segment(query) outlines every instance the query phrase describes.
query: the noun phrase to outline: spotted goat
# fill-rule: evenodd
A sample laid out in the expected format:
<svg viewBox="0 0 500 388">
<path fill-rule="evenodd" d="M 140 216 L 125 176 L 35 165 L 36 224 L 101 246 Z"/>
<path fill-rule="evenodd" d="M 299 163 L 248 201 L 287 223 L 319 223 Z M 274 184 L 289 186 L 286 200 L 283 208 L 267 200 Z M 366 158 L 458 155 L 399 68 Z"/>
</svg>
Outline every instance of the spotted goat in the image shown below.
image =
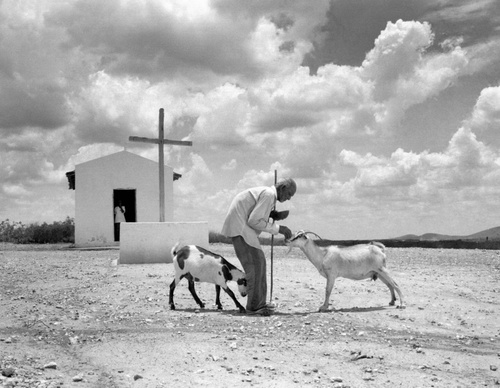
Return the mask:
<svg viewBox="0 0 500 388">
<path fill-rule="evenodd" d="M 218 309 L 223 309 L 220 300 L 220 289 L 222 288 L 233 300 L 241 313 L 246 313 L 245 309 L 238 301 L 234 293 L 227 285 L 227 281 L 235 281 L 238 285 L 238 289 L 241 296 L 245 297 L 247 293 L 247 285 L 245 273 L 229 262 L 223 257 L 217 254 L 195 245 L 180 246 L 178 242 L 171 250 L 175 272 L 175 277 L 170 286 L 169 303 L 170 309 L 175 310 L 174 297 L 174 291 L 178 283 L 185 277 L 188 282 L 188 288 L 197 304 L 203 309 L 206 305 L 201 301 L 196 293 L 194 283 L 197 282 L 203 282 L 215 284 L 216 294 L 216 305 Z"/>
</svg>

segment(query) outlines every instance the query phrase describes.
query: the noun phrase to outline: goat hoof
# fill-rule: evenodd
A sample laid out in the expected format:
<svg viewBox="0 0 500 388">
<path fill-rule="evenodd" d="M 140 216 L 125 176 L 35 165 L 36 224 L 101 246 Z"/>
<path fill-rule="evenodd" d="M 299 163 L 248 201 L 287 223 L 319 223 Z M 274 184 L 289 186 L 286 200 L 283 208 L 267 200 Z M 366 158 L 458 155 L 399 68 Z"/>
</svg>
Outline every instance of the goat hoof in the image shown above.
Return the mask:
<svg viewBox="0 0 500 388">
<path fill-rule="evenodd" d="M 246 313 L 246 309 L 242 307 L 240 307 L 239 310 L 240 313 L 245 314 Z"/>
<path fill-rule="evenodd" d="M 171 306 L 170 304 L 170 309 L 173 310 L 177 309 L 174 307 L 176 306 L 172 304 Z"/>
<path fill-rule="evenodd" d="M 389 301 L 389 306 L 394 306 L 395 305 L 395 301 L 391 301 L 390 303 Z"/>
<path fill-rule="evenodd" d="M 400 309 L 404 309 L 407 307 L 403 305 L 400 305 L 395 308 Z"/>
</svg>

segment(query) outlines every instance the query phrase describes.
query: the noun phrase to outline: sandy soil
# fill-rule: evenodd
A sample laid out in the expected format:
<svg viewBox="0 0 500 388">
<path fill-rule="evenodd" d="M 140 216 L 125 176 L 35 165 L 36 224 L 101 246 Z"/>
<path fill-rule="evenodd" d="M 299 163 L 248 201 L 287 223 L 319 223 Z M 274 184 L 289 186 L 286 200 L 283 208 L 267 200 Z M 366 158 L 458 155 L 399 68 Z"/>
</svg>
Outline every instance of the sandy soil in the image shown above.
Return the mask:
<svg viewBox="0 0 500 388">
<path fill-rule="evenodd" d="M 139 265 L 115 265 L 119 252 L 115 250 L 80 251 L 50 247 L 20 247 L 3 244 L 0 256 L 0 387 L 214 387 L 451 387 L 500 386 L 500 251 L 407 249 L 388 249 L 389 269 L 405 294 L 407 307 L 403 310 L 388 306 L 389 292 L 382 282 L 338 280 L 332 296 L 332 311 L 325 313 L 316 312 L 323 300 L 325 281 L 298 249 L 287 256 L 285 247 L 275 247 L 273 300 L 278 306 L 275 314 L 269 317 L 240 315 L 228 295 L 221 296 L 225 311 L 214 309 L 214 289 L 212 285 L 198 284 L 197 291 L 208 307 L 199 311 L 183 281 L 176 290 L 176 312 L 168 309 L 168 287 L 173 277 L 173 266 L 169 264 Z M 238 265 L 231 246 L 211 244 L 210 248 Z"/>
</svg>

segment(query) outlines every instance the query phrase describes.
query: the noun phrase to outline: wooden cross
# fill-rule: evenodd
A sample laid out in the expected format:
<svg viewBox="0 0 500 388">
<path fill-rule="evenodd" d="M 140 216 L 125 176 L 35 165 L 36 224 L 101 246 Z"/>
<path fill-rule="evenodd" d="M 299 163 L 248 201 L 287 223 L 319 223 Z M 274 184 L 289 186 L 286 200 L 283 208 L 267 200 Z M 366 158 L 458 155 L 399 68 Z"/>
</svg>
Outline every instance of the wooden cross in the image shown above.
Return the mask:
<svg viewBox="0 0 500 388">
<path fill-rule="evenodd" d="M 159 158 L 159 221 L 164 223 L 165 219 L 165 215 L 164 170 L 164 144 L 168 144 L 186 146 L 192 146 L 192 141 L 181 141 L 164 139 L 164 110 L 162 107 L 159 111 L 159 135 L 158 139 L 146 138 L 144 137 L 130 136 L 128 141 L 137 142 L 158 144 Z"/>
</svg>

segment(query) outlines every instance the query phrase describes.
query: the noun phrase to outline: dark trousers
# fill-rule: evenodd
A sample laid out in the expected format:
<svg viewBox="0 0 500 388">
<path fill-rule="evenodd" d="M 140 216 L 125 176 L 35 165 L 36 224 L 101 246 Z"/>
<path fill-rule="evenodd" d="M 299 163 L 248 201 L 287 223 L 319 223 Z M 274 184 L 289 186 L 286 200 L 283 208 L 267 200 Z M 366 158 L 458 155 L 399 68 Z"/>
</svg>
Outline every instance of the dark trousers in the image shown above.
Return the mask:
<svg viewBox="0 0 500 388">
<path fill-rule="evenodd" d="M 120 223 L 114 223 L 114 241 L 120 241 Z"/>
<path fill-rule="evenodd" d="M 258 310 L 266 305 L 267 289 L 266 264 L 265 256 L 262 250 L 258 249 L 247 244 L 241 236 L 232 237 L 233 247 L 238 258 L 241 263 L 246 274 L 247 284 L 247 302 L 246 309 L 252 311 Z"/>
</svg>

